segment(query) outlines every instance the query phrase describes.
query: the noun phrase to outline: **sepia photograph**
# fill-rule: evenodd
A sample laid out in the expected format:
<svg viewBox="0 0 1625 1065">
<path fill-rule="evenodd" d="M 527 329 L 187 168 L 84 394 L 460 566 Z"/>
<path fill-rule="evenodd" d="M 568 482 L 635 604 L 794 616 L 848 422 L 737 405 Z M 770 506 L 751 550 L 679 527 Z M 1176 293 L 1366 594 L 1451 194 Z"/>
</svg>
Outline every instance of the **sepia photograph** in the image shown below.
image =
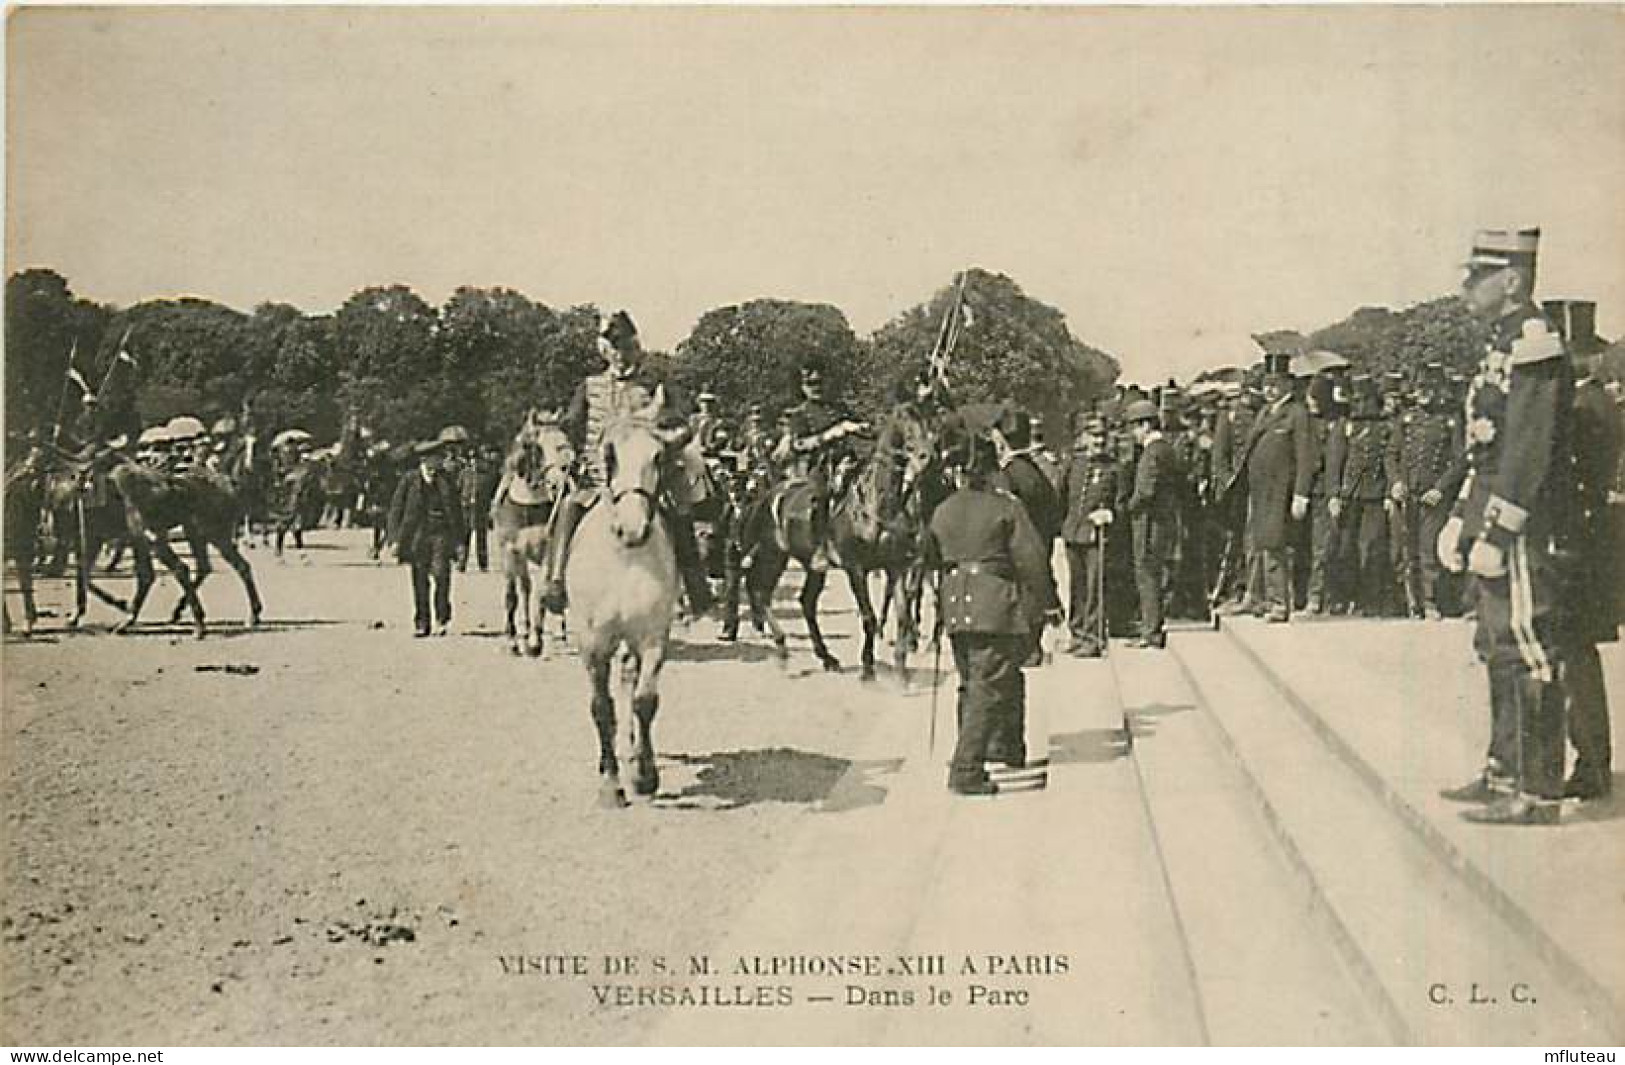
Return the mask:
<svg viewBox="0 0 1625 1065">
<path fill-rule="evenodd" d="M 1298 6 L 10 6 L 5 17 L 4 640 L 0 648 L 0 1044 L 19 1048 L 708 1046 L 1517 1047 L 1568 1063 L 1625 1041 L 1625 804 L 1616 788 L 1610 703 L 1625 675 L 1625 4 Z"/>
</svg>

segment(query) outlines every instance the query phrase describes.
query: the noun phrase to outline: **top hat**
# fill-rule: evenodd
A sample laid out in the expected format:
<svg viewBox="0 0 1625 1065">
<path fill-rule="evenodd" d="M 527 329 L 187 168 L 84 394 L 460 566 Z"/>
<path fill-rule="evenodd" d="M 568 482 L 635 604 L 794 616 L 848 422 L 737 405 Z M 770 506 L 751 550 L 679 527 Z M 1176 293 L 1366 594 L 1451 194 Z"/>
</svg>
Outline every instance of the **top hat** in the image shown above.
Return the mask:
<svg viewBox="0 0 1625 1065">
<path fill-rule="evenodd" d="M 1546 300 L 1541 304 L 1547 316 L 1572 354 L 1591 354 L 1602 350 L 1606 345 L 1596 333 L 1596 302 L 1587 300 Z"/>
<path fill-rule="evenodd" d="M 1285 377 L 1290 375 L 1290 354 L 1285 352 L 1267 352 L 1263 359 L 1265 377 Z"/>
</svg>

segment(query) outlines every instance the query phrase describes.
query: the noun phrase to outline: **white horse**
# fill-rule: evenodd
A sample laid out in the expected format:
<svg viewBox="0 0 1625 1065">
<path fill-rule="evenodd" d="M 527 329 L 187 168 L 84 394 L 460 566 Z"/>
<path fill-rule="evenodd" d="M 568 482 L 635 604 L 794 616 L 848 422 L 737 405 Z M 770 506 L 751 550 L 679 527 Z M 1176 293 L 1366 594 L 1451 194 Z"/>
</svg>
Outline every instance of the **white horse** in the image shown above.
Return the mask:
<svg viewBox="0 0 1625 1065">
<path fill-rule="evenodd" d="M 493 526 L 505 578 L 506 635 L 514 654 L 543 655 L 546 610 L 540 596 L 533 593 L 530 565 L 544 565 L 554 511 L 563 493 L 569 491 L 568 474 L 575 453 L 557 420 L 544 418 L 528 414 L 505 459 L 503 476 L 491 503 Z"/>
<path fill-rule="evenodd" d="M 679 597 L 680 582 L 671 537 L 657 509 L 663 456 L 670 440 L 656 425 L 665 402 L 664 389 L 658 387 L 648 407 L 606 427 L 602 444 L 607 483 L 599 490 L 597 501 L 581 520 L 569 549 L 565 580 L 572 621 L 571 634 L 591 683 L 591 712 L 600 742 L 599 805 L 613 808 L 627 805 L 617 749 L 617 715 L 610 672 L 619 659 L 620 679 L 630 701 L 626 756 L 634 762 L 633 789 L 638 795 L 653 795 L 660 785 L 651 728 L 659 706 L 658 681 L 666 656 Z"/>
</svg>

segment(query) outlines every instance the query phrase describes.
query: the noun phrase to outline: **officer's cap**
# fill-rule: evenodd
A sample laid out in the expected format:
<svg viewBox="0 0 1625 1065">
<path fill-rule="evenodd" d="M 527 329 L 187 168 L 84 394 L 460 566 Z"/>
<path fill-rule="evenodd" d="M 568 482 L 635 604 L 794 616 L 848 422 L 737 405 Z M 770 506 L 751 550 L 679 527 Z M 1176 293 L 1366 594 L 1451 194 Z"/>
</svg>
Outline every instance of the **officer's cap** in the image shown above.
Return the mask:
<svg viewBox="0 0 1625 1065">
<path fill-rule="evenodd" d="M 820 368 L 816 366 L 806 366 L 801 369 L 800 378 L 802 385 L 814 385 L 822 383 L 822 373 Z"/>
<path fill-rule="evenodd" d="M 470 436 L 466 428 L 459 425 L 451 425 L 443 428 L 438 437 L 438 443 L 445 444 L 463 444 L 469 442 Z"/>
<path fill-rule="evenodd" d="M 1478 272 L 1517 266 L 1534 266 L 1541 236 L 1539 227 L 1523 229 L 1493 229 L 1479 230 L 1475 235 L 1471 252 L 1463 266 L 1470 271 Z"/>
<path fill-rule="evenodd" d="M 716 394 L 708 390 L 703 390 L 698 393 L 697 400 L 700 402 L 714 402 L 717 398 Z"/>
<path fill-rule="evenodd" d="M 1159 420 L 1159 413 L 1157 407 L 1148 400 L 1137 400 L 1127 405 L 1123 413 L 1123 420 L 1131 424 L 1138 422 L 1155 422 Z"/>
</svg>

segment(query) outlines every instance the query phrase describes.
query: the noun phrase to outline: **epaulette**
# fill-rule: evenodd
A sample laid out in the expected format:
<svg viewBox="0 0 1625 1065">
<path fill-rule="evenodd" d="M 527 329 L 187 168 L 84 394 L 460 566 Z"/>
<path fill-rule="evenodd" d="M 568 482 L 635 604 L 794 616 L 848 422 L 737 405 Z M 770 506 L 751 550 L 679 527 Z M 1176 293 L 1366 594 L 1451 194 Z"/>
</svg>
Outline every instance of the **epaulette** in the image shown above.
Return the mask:
<svg viewBox="0 0 1625 1065">
<path fill-rule="evenodd" d="M 1521 335 L 1511 343 L 1508 363 L 1513 366 L 1527 365 L 1544 361 L 1565 354 L 1561 336 L 1552 330 L 1549 324 L 1542 317 L 1531 317 L 1522 324 Z"/>
</svg>

